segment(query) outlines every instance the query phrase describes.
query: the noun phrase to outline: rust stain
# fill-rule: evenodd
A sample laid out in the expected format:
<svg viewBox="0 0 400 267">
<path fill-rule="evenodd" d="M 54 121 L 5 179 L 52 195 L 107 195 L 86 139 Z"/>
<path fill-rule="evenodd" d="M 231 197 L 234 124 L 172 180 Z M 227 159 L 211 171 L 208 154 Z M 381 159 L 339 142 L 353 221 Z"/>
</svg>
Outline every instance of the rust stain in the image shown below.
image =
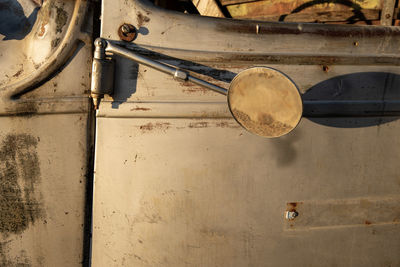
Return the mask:
<svg viewBox="0 0 400 267">
<path fill-rule="evenodd" d="M 214 125 L 217 127 L 222 128 L 242 128 L 236 123 L 232 124 L 228 122 L 218 122 Z"/>
<path fill-rule="evenodd" d="M 189 123 L 189 126 L 187 127 L 192 128 L 207 128 L 208 126 L 208 122 L 197 122 L 193 123 Z"/>
<path fill-rule="evenodd" d="M 41 25 L 39 33 L 38 31 L 38 36 L 41 37 L 44 35 L 46 30 L 45 27 L 47 23 L 47 21 L 44 21 Z"/>
<path fill-rule="evenodd" d="M 40 180 L 40 174 L 39 161 L 36 149 L 39 140 L 28 134 L 9 134 L 3 139 L 0 151 L 0 232 L 6 235 L 12 233 L 17 234 L 21 233 L 39 218 L 43 217 L 43 211 L 40 201 L 37 200 L 35 189 L 37 184 Z"/>
<path fill-rule="evenodd" d="M 33 62 L 34 68 L 37 70 L 42 64 L 43 63 L 39 63 L 37 64 Z"/>
<path fill-rule="evenodd" d="M 215 229 L 204 227 L 200 229 L 201 236 L 202 235 L 209 238 L 225 238 L 225 231 L 219 229 Z"/>
<path fill-rule="evenodd" d="M 364 223 L 367 225 L 371 225 L 373 223 L 367 220 L 366 219 Z"/>
<path fill-rule="evenodd" d="M 299 208 L 297 207 L 303 203 L 304 202 L 289 202 L 288 204 L 287 202 L 287 206 L 286 210 L 292 212 L 297 212 L 296 208 Z"/>
<path fill-rule="evenodd" d="M 147 111 L 152 110 L 150 108 L 136 107 L 137 108 L 132 108 L 131 111 Z"/>
<path fill-rule="evenodd" d="M 162 130 L 164 131 L 170 128 L 170 123 L 148 123 L 144 125 L 142 125 L 139 127 L 142 132 L 149 132 L 155 130 Z"/>
<path fill-rule="evenodd" d="M 227 122 L 218 122 L 220 123 L 216 123 L 216 126 L 221 128 L 225 128 L 229 127 L 229 123 Z"/>
<path fill-rule="evenodd" d="M 143 26 L 146 23 L 150 21 L 150 18 L 145 15 L 144 16 L 141 12 L 137 12 L 137 16 L 138 26 L 139 28 Z"/>
<path fill-rule="evenodd" d="M 204 95 L 210 92 L 210 90 L 205 88 L 193 87 L 187 87 L 183 89 L 182 88 L 182 92 L 188 94 L 196 94 L 201 93 L 199 94 Z M 189 86 L 186 84 L 184 84 L 184 86 Z"/>
<path fill-rule="evenodd" d="M 21 69 L 17 71 L 14 75 L 11 76 L 15 77 L 19 77 L 22 72 L 23 72 L 23 68 L 21 68 Z"/>
</svg>

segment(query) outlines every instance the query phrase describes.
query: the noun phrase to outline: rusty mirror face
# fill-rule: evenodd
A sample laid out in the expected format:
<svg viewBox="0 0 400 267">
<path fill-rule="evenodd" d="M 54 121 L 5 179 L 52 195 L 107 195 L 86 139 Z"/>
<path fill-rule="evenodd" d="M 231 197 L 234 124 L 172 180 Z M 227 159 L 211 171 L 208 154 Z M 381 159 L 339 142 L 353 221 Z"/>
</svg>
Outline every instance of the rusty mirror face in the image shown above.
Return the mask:
<svg viewBox="0 0 400 267">
<path fill-rule="evenodd" d="M 297 86 L 286 75 L 279 71 L 271 68 L 263 67 L 253 67 L 240 72 L 231 82 L 228 93 L 228 105 L 233 116 L 239 124 L 251 133 L 264 137 L 270 138 L 279 137 L 289 133 L 297 126 L 302 116 L 302 100 Z"/>
</svg>

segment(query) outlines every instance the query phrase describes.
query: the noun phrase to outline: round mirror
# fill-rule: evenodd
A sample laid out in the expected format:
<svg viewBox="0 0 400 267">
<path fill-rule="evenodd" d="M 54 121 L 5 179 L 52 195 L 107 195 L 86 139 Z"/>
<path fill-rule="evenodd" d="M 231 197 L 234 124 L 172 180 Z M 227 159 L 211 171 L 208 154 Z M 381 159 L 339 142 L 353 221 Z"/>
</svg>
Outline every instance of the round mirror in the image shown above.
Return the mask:
<svg viewBox="0 0 400 267">
<path fill-rule="evenodd" d="M 231 82 L 228 93 L 228 105 L 233 116 L 239 124 L 249 131 L 260 136 L 271 138 L 275 137 L 279 137 L 288 133 L 296 127 L 302 116 L 302 100 L 297 86 L 284 74 L 274 69 L 265 67 L 254 67 L 240 72 Z"/>
</svg>

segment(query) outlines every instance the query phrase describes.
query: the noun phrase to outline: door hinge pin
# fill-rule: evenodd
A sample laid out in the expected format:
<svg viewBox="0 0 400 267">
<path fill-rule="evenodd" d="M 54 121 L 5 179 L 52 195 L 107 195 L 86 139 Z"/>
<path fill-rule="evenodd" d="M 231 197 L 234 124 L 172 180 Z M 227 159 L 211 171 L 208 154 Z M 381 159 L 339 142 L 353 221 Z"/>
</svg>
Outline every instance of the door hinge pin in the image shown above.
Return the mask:
<svg viewBox="0 0 400 267">
<path fill-rule="evenodd" d="M 114 70 L 114 63 L 112 59 L 107 57 L 105 51 L 107 44 L 105 40 L 99 38 L 96 39 L 94 44 L 95 46 L 94 56 L 92 66 L 92 72 L 91 93 L 91 97 L 93 101 L 94 109 L 98 109 L 100 102 L 101 98 L 103 98 L 105 94 L 112 94 L 113 90 Z"/>
</svg>

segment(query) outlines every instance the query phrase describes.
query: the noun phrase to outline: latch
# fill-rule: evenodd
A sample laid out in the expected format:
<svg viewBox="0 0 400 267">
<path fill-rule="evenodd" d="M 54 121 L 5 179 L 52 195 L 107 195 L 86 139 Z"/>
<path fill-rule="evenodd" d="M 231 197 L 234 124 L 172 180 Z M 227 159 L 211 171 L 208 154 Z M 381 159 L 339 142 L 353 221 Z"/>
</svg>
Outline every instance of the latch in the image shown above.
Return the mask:
<svg viewBox="0 0 400 267">
<path fill-rule="evenodd" d="M 121 56 L 170 75 L 179 80 L 188 81 L 227 96 L 227 100 L 230 111 L 232 115 L 239 124 L 247 130 L 253 133 L 261 136 L 270 138 L 283 136 L 293 130 L 297 125 L 302 117 L 303 105 L 298 88 L 292 80 L 285 74 L 275 69 L 267 67 L 253 67 L 239 72 L 230 83 L 229 90 L 195 77 L 185 71 L 145 57 L 105 39 L 99 38 L 94 41 L 95 48 L 92 73 L 92 83 L 91 96 L 96 110 L 99 106 L 101 98 L 106 94 L 112 95 L 113 89 L 113 69 L 114 67 L 112 59 L 107 56 L 106 52 L 113 55 Z"/>
</svg>

